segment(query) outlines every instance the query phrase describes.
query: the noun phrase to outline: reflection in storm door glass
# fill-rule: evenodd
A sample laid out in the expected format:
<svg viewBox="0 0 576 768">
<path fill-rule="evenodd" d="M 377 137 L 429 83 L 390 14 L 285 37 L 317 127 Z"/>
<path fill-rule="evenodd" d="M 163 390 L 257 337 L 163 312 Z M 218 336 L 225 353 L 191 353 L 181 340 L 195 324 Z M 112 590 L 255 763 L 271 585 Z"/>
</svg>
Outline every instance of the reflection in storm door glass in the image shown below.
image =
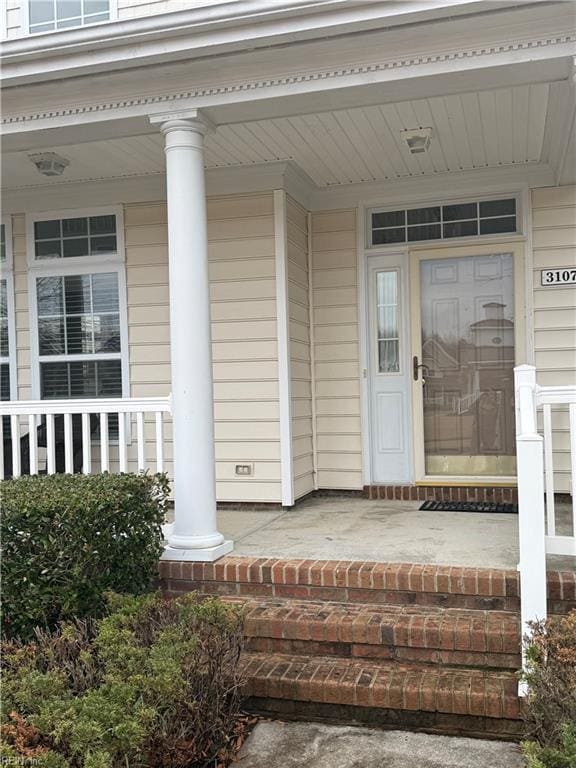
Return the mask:
<svg viewBox="0 0 576 768">
<path fill-rule="evenodd" d="M 396 270 L 377 272 L 377 328 L 378 350 L 378 369 L 380 373 L 399 373 L 399 339 L 398 316 L 398 274 Z"/>
<path fill-rule="evenodd" d="M 433 475 L 503 476 L 515 474 L 514 382 L 513 373 L 515 354 L 513 271 L 513 256 L 509 253 L 422 261 L 420 269 L 421 290 L 422 362 L 427 366 L 424 389 L 424 429 L 426 474 Z"/>
</svg>

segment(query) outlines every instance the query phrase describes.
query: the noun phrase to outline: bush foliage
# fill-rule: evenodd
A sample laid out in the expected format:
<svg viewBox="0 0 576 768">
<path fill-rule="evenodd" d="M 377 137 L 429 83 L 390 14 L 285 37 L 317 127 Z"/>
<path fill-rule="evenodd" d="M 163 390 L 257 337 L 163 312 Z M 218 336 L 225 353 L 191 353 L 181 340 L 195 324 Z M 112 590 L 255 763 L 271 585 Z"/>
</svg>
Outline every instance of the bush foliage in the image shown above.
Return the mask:
<svg viewBox="0 0 576 768">
<path fill-rule="evenodd" d="M 157 563 L 162 550 L 162 533 L 168 490 L 168 480 L 162 475 L 127 474 L 26 476 L 5 481 L 1 483 L 2 509 L 1 535 L 2 545 L 2 628 L 5 636 L 30 638 L 35 627 L 53 628 L 59 621 L 88 615 L 99 616 L 104 608 L 106 590 L 136 594 L 149 590 L 157 571 Z"/>
<path fill-rule="evenodd" d="M 2 747 L 0 758 L 31 758 L 39 768 L 181 768 L 212 765 L 234 747 L 235 724 L 239 719 L 241 677 L 237 669 L 242 640 L 242 614 L 239 608 L 215 598 L 201 600 L 193 594 L 169 601 L 155 593 L 137 597 L 110 595 L 110 614 L 98 620 L 84 619 L 63 625 L 55 632 L 37 631 L 35 642 L 7 641 L 3 655 Z"/>
<path fill-rule="evenodd" d="M 576 768 L 576 610 L 564 617 L 555 617 L 543 622 L 536 622 L 531 625 L 532 635 L 526 642 L 526 667 L 525 678 L 529 688 L 529 694 L 526 702 L 525 717 L 527 736 L 530 740 L 523 744 L 529 768 Z"/>
</svg>

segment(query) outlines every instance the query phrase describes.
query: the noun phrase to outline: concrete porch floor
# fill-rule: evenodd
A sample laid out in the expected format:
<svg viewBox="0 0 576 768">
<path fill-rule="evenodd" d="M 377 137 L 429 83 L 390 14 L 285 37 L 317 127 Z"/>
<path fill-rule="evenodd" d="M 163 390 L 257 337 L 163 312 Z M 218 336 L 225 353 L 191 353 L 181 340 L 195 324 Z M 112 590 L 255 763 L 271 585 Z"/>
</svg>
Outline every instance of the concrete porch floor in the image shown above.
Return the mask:
<svg viewBox="0 0 576 768">
<path fill-rule="evenodd" d="M 306 499 L 289 510 L 262 511 L 258 510 L 218 510 L 219 531 L 234 541 L 234 555 L 296 559 L 312 559 L 426 563 L 515 569 L 518 561 L 518 515 L 453 512 L 434 512 L 418 511 L 421 502 L 369 500 L 361 498 L 329 496 Z M 551 556 L 546 564 L 550 570 L 575 570 L 576 558 Z"/>
</svg>

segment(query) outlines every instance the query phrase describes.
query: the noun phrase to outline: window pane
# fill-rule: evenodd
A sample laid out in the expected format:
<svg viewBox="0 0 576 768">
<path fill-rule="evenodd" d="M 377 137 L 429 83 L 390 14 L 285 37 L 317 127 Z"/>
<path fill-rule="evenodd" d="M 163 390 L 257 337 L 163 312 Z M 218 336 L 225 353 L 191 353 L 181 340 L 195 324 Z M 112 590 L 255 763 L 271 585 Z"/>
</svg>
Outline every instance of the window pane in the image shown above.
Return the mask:
<svg viewBox="0 0 576 768">
<path fill-rule="evenodd" d="M 480 220 L 480 234 L 503 233 L 516 231 L 516 216 L 508 217 Z"/>
<path fill-rule="evenodd" d="M 436 224 L 430 225 L 408 227 L 408 241 L 416 241 L 432 239 L 439 239 L 441 236 L 440 224 Z"/>
<path fill-rule="evenodd" d="M 10 384 L 9 363 L 2 363 L 0 366 L 0 400 L 5 401 L 10 400 Z"/>
<path fill-rule="evenodd" d="M 93 353 L 92 316 L 76 316 L 66 318 L 66 326 L 67 354 L 89 354 Z"/>
<path fill-rule="evenodd" d="M 399 344 L 398 340 L 379 341 L 379 369 L 380 373 L 395 373 L 399 372 Z"/>
<path fill-rule="evenodd" d="M 30 3 L 29 8 L 29 14 L 30 24 L 38 24 L 53 20 L 54 16 L 54 4 L 53 0 L 29 0 Z"/>
<path fill-rule="evenodd" d="M 64 238 L 69 237 L 73 237 L 84 236 L 88 234 L 88 220 L 85 218 L 73 218 L 71 219 L 66 219 L 62 220 L 62 234 Z"/>
<path fill-rule="evenodd" d="M 454 237 L 473 236 L 478 234 L 477 221 L 465 221 L 461 222 L 453 222 L 445 223 L 443 227 L 443 236 L 446 238 Z"/>
<path fill-rule="evenodd" d="M 75 275 L 65 277 L 65 288 L 66 314 L 84 314 L 91 313 L 92 309 L 91 294 L 91 282 L 90 275 Z"/>
<path fill-rule="evenodd" d="M 60 258 L 62 254 L 61 251 L 61 240 L 55 240 L 51 241 L 36 242 L 35 249 L 36 258 L 40 259 L 53 258 Z"/>
<path fill-rule="evenodd" d="M 81 17 L 81 7 L 82 5 L 81 0 L 56 0 L 56 11 L 58 19 L 64 19 L 74 17 Z"/>
<path fill-rule="evenodd" d="M 506 199 L 504 200 L 499 200 L 485 201 L 480 203 L 480 217 L 485 217 L 509 215 L 515 215 L 516 211 L 516 199 Z"/>
<path fill-rule="evenodd" d="M 466 219 L 473 219 L 477 218 L 477 203 L 467 203 L 462 204 L 443 206 L 443 217 L 444 221 L 450 221 Z"/>
<path fill-rule="evenodd" d="M 37 287 L 37 294 L 38 314 L 39 316 L 63 314 L 62 277 L 46 277 L 42 278 L 38 278 L 36 283 Z"/>
<path fill-rule="evenodd" d="M 0 260 L 3 261 L 6 259 L 6 252 L 5 231 L 5 225 L 0 223 Z"/>
<path fill-rule="evenodd" d="M 372 213 L 372 228 L 404 226 L 405 222 L 405 211 L 400 211 Z"/>
<path fill-rule="evenodd" d="M 374 230 L 373 235 L 372 244 L 375 245 L 405 242 L 405 228 L 400 228 L 398 229 L 394 229 Z"/>
<path fill-rule="evenodd" d="M 7 318 L 8 314 L 7 305 L 7 282 L 5 279 L 0 281 L 0 318 Z"/>
<path fill-rule="evenodd" d="M 422 224 L 439 222 L 441 217 L 440 214 L 440 206 L 435 207 L 431 207 L 418 209 L 408 210 L 408 224 Z"/>
<path fill-rule="evenodd" d="M 34 223 L 34 231 L 36 240 L 56 238 L 60 238 L 61 235 L 60 220 L 52 220 L 50 221 L 39 221 Z"/>
<path fill-rule="evenodd" d="M 92 278 L 94 313 L 105 312 L 117 312 L 119 307 L 117 273 L 105 273 L 103 274 L 94 274 Z"/>
<path fill-rule="evenodd" d="M 397 302 L 397 272 L 393 271 L 388 271 L 384 272 L 378 272 L 377 277 L 377 302 L 378 306 L 387 305 L 395 305 Z"/>
<path fill-rule="evenodd" d="M 93 320 L 94 330 L 94 344 L 96 353 L 108 353 L 121 351 L 120 334 L 120 326 L 119 315 L 106 315 L 100 316 L 96 315 Z"/>
<path fill-rule="evenodd" d="M 63 241 L 63 256 L 66 258 L 70 258 L 87 256 L 89 252 L 88 238 L 79 238 L 77 239 L 68 239 Z"/>
<path fill-rule="evenodd" d="M 64 354 L 65 350 L 64 329 L 64 322 L 63 318 L 38 318 L 39 351 L 40 355 L 55 355 Z"/>
<path fill-rule="evenodd" d="M 90 237 L 90 253 L 114 253 L 117 249 L 117 245 L 116 236 L 110 236 Z"/>
<path fill-rule="evenodd" d="M 8 323 L 6 319 L 0 319 L 0 357 L 9 357 L 9 346 L 8 327 Z"/>
<path fill-rule="evenodd" d="M 392 339 L 398 337 L 398 331 L 397 312 L 396 307 L 380 307 L 378 310 L 378 335 L 379 339 Z"/>
<path fill-rule="evenodd" d="M 70 396 L 68 373 L 68 363 L 64 362 L 60 363 L 40 363 L 41 393 L 41 399 L 64 399 Z"/>
<path fill-rule="evenodd" d="M 122 397 L 122 385 L 121 364 L 121 360 L 110 360 L 108 361 L 99 361 L 95 363 L 97 376 L 97 388 L 96 397 Z"/>
<path fill-rule="evenodd" d="M 115 234 L 116 232 L 116 217 L 113 215 L 106 215 L 102 216 L 90 217 L 90 235 Z"/>
<path fill-rule="evenodd" d="M 109 10 L 109 0 L 84 0 L 84 14 L 107 13 Z"/>
</svg>

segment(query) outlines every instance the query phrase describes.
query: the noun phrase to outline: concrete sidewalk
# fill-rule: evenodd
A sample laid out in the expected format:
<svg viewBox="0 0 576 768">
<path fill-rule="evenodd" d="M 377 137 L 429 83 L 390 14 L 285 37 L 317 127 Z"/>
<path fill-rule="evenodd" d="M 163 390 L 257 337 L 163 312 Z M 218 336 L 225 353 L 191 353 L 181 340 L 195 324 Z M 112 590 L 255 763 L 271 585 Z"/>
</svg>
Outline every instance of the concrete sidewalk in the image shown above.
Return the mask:
<svg viewBox="0 0 576 768">
<path fill-rule="evenodd" d="M 524 768 L 525 764 L 518 746 L 512 743 L 394 731 L 386 731 L 361 727 L 336 726 L 310 723 L 271 721 L 258 724 L 241 750 L 238 762 L 239 768 Z"/>
</svg>

